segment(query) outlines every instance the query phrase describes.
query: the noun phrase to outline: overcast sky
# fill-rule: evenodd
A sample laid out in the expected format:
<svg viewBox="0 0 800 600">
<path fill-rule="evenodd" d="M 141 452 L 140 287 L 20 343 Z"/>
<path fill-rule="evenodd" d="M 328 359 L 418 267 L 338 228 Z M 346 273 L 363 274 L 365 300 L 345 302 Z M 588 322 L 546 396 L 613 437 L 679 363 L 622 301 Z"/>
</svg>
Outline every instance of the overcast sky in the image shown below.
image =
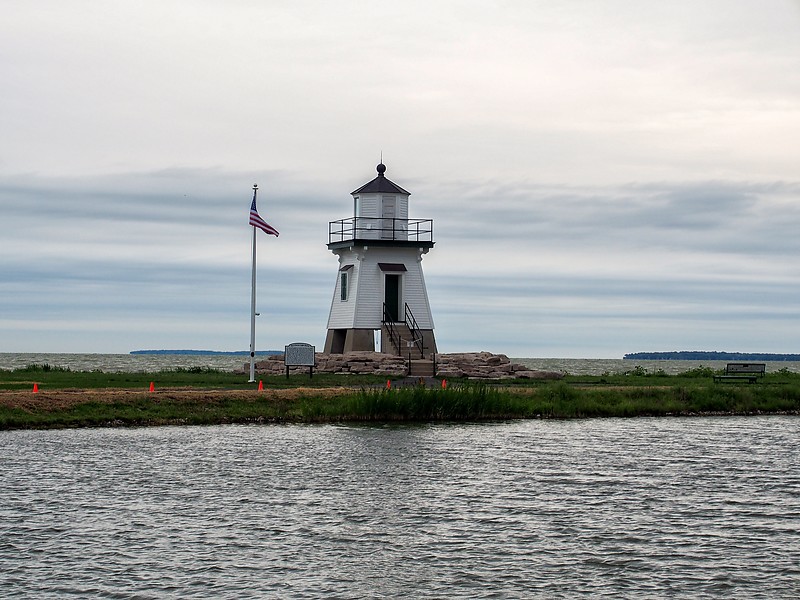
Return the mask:
<svg viewBox="0 0 800 600">
<path fill-rule="evenodd" d="M 373 178 L 382 152 L 388 178 L 409 191 L 411 217 L 434 219 L 436 246 L 423 261 L 439 347 L 444 352 L 487 350 L 516 356 L 620 358 L 625 352 L 671 350 L 800 352 L 800 4 L 797 0 L 563 0 L 453 1 L 163 0 L 11 0 L 3 3 L 0 47 L 0 352 L 123 352 L 145 348 L 247 350 L 249 343 L 251 228 L 246 224 L 253 183 L 259 183 L 259 213 L 282 233 L 279 239 L 259 234 L 257 348 L 278 348 L 299 340 L 322 347 L 337 268 L 336 257 L 326 249 L 328 222 L 353 215 L 350 192 Z"/>
</svg>

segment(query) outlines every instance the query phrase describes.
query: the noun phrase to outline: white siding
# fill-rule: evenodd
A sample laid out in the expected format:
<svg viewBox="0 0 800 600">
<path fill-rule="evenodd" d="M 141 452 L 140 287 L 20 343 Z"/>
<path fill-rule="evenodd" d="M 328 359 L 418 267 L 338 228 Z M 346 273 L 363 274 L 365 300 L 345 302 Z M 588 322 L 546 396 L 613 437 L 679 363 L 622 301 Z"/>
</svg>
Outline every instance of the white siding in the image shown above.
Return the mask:
<svg viewBox="0 0 800 600">
<path fill-rule="evenodd" d="M 375 194 L 369 194 L 360 196 L 360 212 L 359 216 L 376 218 L 381 216 L 380 211 L 379 196 Z"/>
<path fill-rule="evenodd" d="M 366 253 L 361 265 L 358 295 L 358 304 L 355 315 L 355 328 L 380 329 L 382 320 L 383 290 L 381 273 L 374 258 L 377 249 L 370 248 Z"/>
<path fill-rule="evenodd" d="M 348 270 L 348 296 L 346 301 L 341 301 L 341 281 L 340 272 L 337 272 L 327 329 L 351 328 L 353 327 L 358 285 L 359 273 L 359 262 L 356 258 L 356 254 L 349 250 L 345 249 L 340 251 L 339 268 L 349 264 L 354 265 L 352 269 Z"/>
<path fill-rule="evenodd" d="M 378 196 L 374 194 L 360 195 L 360 213 L 356 216 L 368 218 L 358 221 L 358 228 L 357 237 L 361 239 L 378 239 L 379 235 L 379 222 L 373 219 L 380 216 L 380 206 Z"/>
<path fill-rule="evenodd" d="M 396 218 L 403 219 L 408 219 L 409 197 L 405 195 L 397 195 Z"/>
<path fill-rule="evenodd" d="M 357 203 L 358 209 L 355 216 L 379 218 L 383 215 L 382 207 L 383 199 L 392 199 L 396 202 L 395 218 L 408 219 L 409 209 L 409 196 L 400 194 L 361 194 Z"/>
<path fill-rule="evenodd" d="M 400 311 L 407 302 L 420 328 L 433 330 L 434 326 L 421 265 L 418 259 L 419 253 L 416 248 L 382 248 L 363 249 L 363 260 L 359 261 L 356 252 L 346 249 L 336 251 L 340 256 L 339 268 L 349 264 L 355 265 L 348 272 L 348 280 L 349 292 L 347 301 L 341 301 L 341 278 L 337 271 L 327 329 L 352 328 L 379 329 L 382 322 L 384 294 L 384 275 L 377 263 L 402 263 L 408 271 L 401 273 Z"/>
<path fill-rule="evenodd" d="M 358 287 L 358 296 L 354 327 L 379 329 L 381 325 L 384 295 L 384 275 L 377 263 L 403 263 L 408 271 L 401 274 L 401 301 L 400 310 L 403 311 L 403 303 L 408 303 L 420 328 L 433 330 L 433 322 L 420 262 L 416 259 L 419 254 L 416 248 L 370 248 L 366 253 L 360 269 Z"/>
</svg>

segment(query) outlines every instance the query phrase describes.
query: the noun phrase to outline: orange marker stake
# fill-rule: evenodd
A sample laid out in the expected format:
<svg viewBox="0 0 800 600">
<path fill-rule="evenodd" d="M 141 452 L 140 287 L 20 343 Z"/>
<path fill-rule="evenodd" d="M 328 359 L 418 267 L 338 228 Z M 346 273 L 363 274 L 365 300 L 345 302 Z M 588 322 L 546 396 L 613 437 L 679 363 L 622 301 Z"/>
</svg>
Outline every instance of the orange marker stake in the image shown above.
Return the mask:
<svg viewBox="0 0 800 600">
<path fill-rule="evenodd" d="M 259 380 L 258 389 L 258 391 L 263 391 L 263 381 L 261 380 Z"/>
<path fill-rule="evenodd" d="M 33 393 L 37 393 L 39 392 L 38 383 L 34 383 L 33 388 Z"/>
<path fill-rule="evenodd" d="M 149 390 L 150 392 L 154 392 L 155 391 L 154 382 L 150 382 Z"/>
<path fill-rule="evenodd" d="M 446 379 L 443 379 L 441 385 L 442 389 L 446 389 L 447 387 L 447 383 Z"/>
<path fill-rule="evenodd" d="M 386 389 L 391 389 L 391 380 L 387 380 Z"/>
</svg>

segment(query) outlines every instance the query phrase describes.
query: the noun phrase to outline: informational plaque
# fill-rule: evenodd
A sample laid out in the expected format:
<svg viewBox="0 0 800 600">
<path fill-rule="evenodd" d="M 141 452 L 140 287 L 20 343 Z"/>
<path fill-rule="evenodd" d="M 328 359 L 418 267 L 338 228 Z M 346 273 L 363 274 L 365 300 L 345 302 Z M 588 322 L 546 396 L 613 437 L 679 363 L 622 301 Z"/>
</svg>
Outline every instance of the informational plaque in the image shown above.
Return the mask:
<svg viewBox="0 0 800 600">
<path fill-rule="evenodd" d="M 315 365 L 315 346 L 305 343 L 297 342 L 285 346 L 284 362 L 286 369 L 286 376 L 289 377 L 289 368 L 299 366 L 309 366 L 309 376 L 313 378 L 313 369 Z"/>
</svg>

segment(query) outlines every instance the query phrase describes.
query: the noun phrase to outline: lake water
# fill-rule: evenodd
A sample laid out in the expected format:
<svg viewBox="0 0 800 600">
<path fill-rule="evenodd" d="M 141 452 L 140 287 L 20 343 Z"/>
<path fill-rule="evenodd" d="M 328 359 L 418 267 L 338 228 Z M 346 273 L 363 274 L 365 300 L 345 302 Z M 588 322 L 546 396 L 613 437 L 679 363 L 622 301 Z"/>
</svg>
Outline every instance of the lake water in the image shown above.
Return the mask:
<svg viewBox="0 0 800 600">
<path fill-rule="evenodd" d="M 31 364 L 48 364 L 52 366 L 67 367 L 73 370 L 132 371 L 158 371 L 163 369 L 207 367 L 230 371 L 243 367 L 250 358 L 241 355 L 111 354 L 0 353 L 0 369 L 11 369 L 24 367 Z M 668 374 L 676 374 L 703 366 L 724 370 L 727 361 L 644 360 L 549 358 L 513 358 L 513 362 L 518 362 L 536 370 L 566 372 L 575 375 L 601 375 L 605 373 L 623 373 L 640 366 L 649 372 L 663 371 Z M 767 372 L 774 372 L 783 369 L 800 373 L 800 362 L 782 361 L 767 361 Z"/>
<path fill-rule="evenodd" d="M 318 425 L 175 427 L 0 432 L 0 597 L 7 598 L 576 598 L 795 598 L 800 596 L 800 417 L 759 417 L 649 418 L 376 427 Z"/>
</svg>

